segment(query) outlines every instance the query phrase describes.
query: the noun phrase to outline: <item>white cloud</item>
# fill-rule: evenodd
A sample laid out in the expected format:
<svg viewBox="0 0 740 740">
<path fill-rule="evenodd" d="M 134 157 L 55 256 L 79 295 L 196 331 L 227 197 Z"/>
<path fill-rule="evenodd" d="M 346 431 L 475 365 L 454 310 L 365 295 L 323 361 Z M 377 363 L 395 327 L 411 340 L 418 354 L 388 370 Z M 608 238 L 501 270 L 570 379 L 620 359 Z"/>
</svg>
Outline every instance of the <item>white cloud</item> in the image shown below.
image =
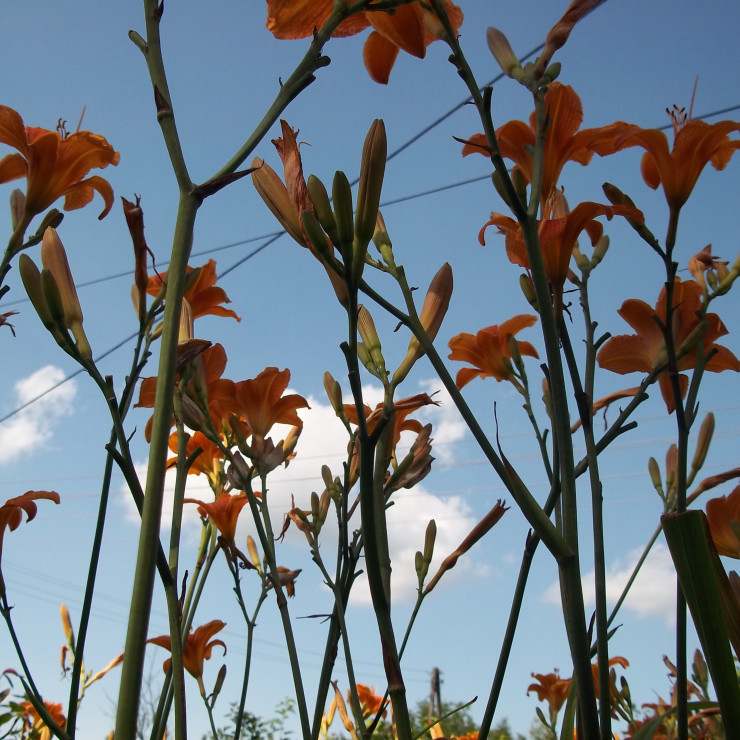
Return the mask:
<svg viewBox="0 0 740 740">
<path fill-rule="evenodd" d="M 52 439 L 56 425 L 62 418 L 71 414 L 73 410 L 73 403 L 77 390 L 75 381 L 71 380 L 50 391 L 36 401 L 34 399 L 64 379 L 65 375 L 62 369 L 48 364 L 31 375 L 16 382 L 14 386 L 13 406 L 17 408 L 28 402 L 34 402 L 0 425 L 0 464 L 7 463 L 47 442 Z"/>
<path fill-rule="evenodd" d="M 668 625 L 673 625 L 675 620 L 676 579 L 674 566 L 668 548 L 660 544 L 654 546 L 634 582 L 622 607 L 631 611 L 641 617 L 657 617 L 664 620 Z M 612 606 L 622 593 L 643 551 L 641 547 L 630 552 L 623 558 L 618 560 L 607 569 L 607 601 Z M 586 605 L 591 606 L 595 603 L 594 588 L 594 571 L 584 574 L 582 581 Z M 543 595 L 543 599 L 550 603 L 560 603 L 560 594 L 558 582 L 549 587 Z"/>
<path fill-rule="evenodd" d="M 407 600 L 414 597 L 417 585 L 414 563 L 415 551 L 423 549 L 425 530 L 430 519 L 435 518 L 438 530 L 434 558 L 430 570 L 430 578 L 444 557 L 456 548 L 477 522 L 466 503 L 460 497 L 440 498 L 418 486 L 411 490 L 402 490 L 394 494 L 395 504 L 389 509 L 389 544 L 393 566 L 393 599 Z M 321 476 L 321 465 L 328 465 L 333 476 L 342 476 L 348 440 L 347 433 L 329 405 L 309 396 L 310 411 L 303 413 L 304 427 L 297 446 L 298 454 L 288 467 L 274 470 L 268 478 L 268 500 L 274 528 L 279 531 L 285 513 L 290 509 L 292 495 L 298 508 L 309 508 L 311 491 L 319 493 L 325 488 Z M 205 476 L 190 475 L 187 482 L 186 496 L 207 501 L 213 498 Z M 186 538 L 196 540 L 199 533 L 199 519 L 195 505 L 186 504 L 182 531 Z M 166 478 L 162 522 L 163 529 L 168 529 L 171 518 L 174 487 L 174 471 L 169 471 Z M 447 421 L 448 411 L 435 408 L 444 439 L 453 439 L 456 433 L 454 423 Z M 322 532 L 321 541 L 326 552 L 330 552 L 337 542 L 332 516 Z M 464 576 L 473 565 L 474 554 L 461 560 L 443 582 Z M 121 492 L 128 521 L 138 522 L 140 517 L 125 486 Z M 247 534 L 254 534 L 249 515 L 240 518 L 237 542 L 244 542 Z M 285 541 L 300 548 L 306 548 L 304 535 L 291 525 Z M 356 583 L 356 603 L 369 603 L 370 597 L 366 585 Z M 372 407 L 382 399 L 382 389 L 362 389 L 367 391 L 366 400 Z M 142 463 L 137 469 L 142 485 L 146 477 L 146 464 Z M 281 430 L 274 428 L 272 437 L 279 440 Z M 359 528 L 359 509 L 354 516 Z"/>
</svg>

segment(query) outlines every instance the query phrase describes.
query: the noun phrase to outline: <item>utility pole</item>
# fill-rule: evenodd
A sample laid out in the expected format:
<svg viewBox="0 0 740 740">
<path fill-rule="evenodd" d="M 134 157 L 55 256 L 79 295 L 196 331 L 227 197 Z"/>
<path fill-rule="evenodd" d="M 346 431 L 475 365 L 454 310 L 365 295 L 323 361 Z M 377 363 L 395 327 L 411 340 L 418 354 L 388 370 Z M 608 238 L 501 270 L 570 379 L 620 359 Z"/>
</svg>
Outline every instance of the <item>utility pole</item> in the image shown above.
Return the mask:
<svg viewBox="0 0 740 740">
<path fill-rule="evenodd" d="M 430 721 L 434 718 L 438 718 L 442 715 L 440 684 L 441 686 L 440 671 L 437 667 L 433 667 L 431 674 L 431 686 L 429 702 L 428 717 Z"/>
</svg>

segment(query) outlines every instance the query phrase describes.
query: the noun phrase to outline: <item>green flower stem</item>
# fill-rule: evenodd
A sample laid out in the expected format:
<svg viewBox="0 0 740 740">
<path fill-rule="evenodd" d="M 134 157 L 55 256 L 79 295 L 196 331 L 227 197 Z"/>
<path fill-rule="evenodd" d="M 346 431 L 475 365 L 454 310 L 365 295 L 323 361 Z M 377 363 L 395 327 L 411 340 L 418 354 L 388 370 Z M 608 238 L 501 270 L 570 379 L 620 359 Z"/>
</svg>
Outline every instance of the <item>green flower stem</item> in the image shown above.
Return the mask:
<svg viewBox="0 0 740 740">
<path fill-rule="evenodd" d="M 593 427 L 593 369 L 595 365 L 594 326 L 590 319 L 586 280 L 581 284 L 581 303 L 584 314 L 586 354 L 586 387 L 582 386 L 577 364 L 566 325 L 561 321 L 561 340 L 577 402 L 585 443 L 592 503 L 593 550 L 594 559 L 595 611 L 599 690 L 599 715 L 601 740 L 612 740 L 607 617 L 606 569 L 603 512 L 603 489 L 600 477 Z"/>
<path fill-rule="evenodd" d="M 154 584 L 154 572 L 159 544 L 159 523 L 164 491 L 164 479 L 167 457 L 167 447 L 172 411 L 180 311 L 184 289 L 186 267 L 192 243 L 193 228 L 199 201 L 182 192 L 178 211 L 170 267 L 168 274 L 168 297 L 165 308 L 160 360 L 158 371 L 158 390 L 156 394 L 149 460 L 136 568 L 125 648 L 126 659 L 123 664 L 115 733 L 118 740 L 134 740 L 136 733 L 140 688 L 143 676 L 144 655 Z"/>
<path fill-rule="evenodd" d="M 563 538 L 571 551 L 570 557 L 558 559 L 565 621 L 574 667 L 574 676 L 579 689 L 580 724 L 586 737 L 598 737 L 600 733 L 590 659 L 578 551 L 577 493 L 575 483 L 574 464 L 567 393 L 560 351 L 558 324 L 561 300 L 556 295 L 555 308 L 552 303 L 540 245 L 536 218 L 531 213 L 520 223 L 530 265 L 533 283 L 539 307 L 542 331 L 546 352 L 551 403 L 554 440 L 559 453 L 559 473 L 561 490 Z M 545 123 L 544 92 L 540 90 L 535 95 L 535 111 L 538 131 L 533 159 L 533 174 L 542 169 L 543 161 Z"/>
<path fill-rule="evenodd" d="M 177 590 L 178 576 L 179 549 L 185 488 L 189 468 L 192 462 L 187 456 L 187 446 L 189 435 L 185 433 L 182 423 L 177 423 L 178 446 L 176 476 L 171 523 L 169 558 L 168 564 L 172 579 L 165 587 L 172 658 L 172 668 L 175 714 L 175 740 L 187 740 L 187 717 L 185 693 L 183 653 L 183 644 L 187 637 L 187 632 L 183 633 L 180 607 Z M 175 417 L 182 419 L 181 398 L 177 392 L 174 398 Z"/>
<path fill-rule="evenodd" d="M 416 314 L 410 289 L 402 272 L 396 277 L 402 290 L 410 315 L 405 314 L 386 300 L 363 281 L 360 284 L 361 290 L 396 318 L 411 329 L 450 396 L 482 451 L 534 530 L 540 535 L 547 548 L 557 557 L 568 557 L 571 551 L 553 524 L 521 480 L 506 465 L 496 452 L 458 388 L 439 354 L 430 340 Z"/>
<path fill-rule="evenodd" d="M 348 368 L 348 377 L 357 412 L 358 427 L 357 436 L 360 448 L 360 511 L 365 552 L 365 564 L 372 601 L 381 641 L 384 667 L 399 740 L 411 740 L 411 728 L 405 689 L 390 611 L 390 575 L 383 480 L 387 465 L 385 445 L 393 414 L 392 388 L 386 386 L 382 416 L 372 433 L 368 431 L 364 411 L 357 347 L 357 334 L 358 296 L 357 289 L 349 277 L 346 281 L 348 289 L 348 341 L 341 345 Z"/>
<path fill-rule="evenodd" d="M 24 213 L 24 215 L 14 230 L 10 238 L 7 246 L 0 263 L 0 299 L 9 290 L 9 286 L 4 285 L 5 278 L 10 270 L 12 259 L 24 248 L 23 243 L 26 231 L 32 219 L 29 215 Z"/>
<path fill-rule="evenodd" d="M 244 617 L 247 628 L 246 655 L 242 685 L 235 725 L 235 732 L 233 740 L 239 740 L 242 727 L 242 722 L 248 689 L 254 640 L 254 632 L 258 614 L 267 596 L 264 580 L 262 582 L 261 592 L 251 618 L 248 616 L 241 589 L 241 585 L 237 566 L 233 572 L 235 583 L 235 589 L 238 601 Z"/>
<path fill-rule="evenodd" d="M 673 250 L 675 246 L 680 208 L 671 206 L 669 216 L 669 221 L 666 234 L 664 263 L 666 272 L 666 313 L 663 331 L 666 351 L 668 359 L 668 370 L 675 403 L 675 416 L 677 428 L 677 451 L 676 512 L 684 512 L 686 507 L 686 483 L 687 479 L 689 427 L 679 381 L 677 356 L 673 333 L 675 278 L 678 264 L 673 261 Z M 688 707 L 687 607 L 685 599 L 677 576 L 676 584 L 676 720 L 677 740 L 688 740 Z"/>
<path fill-rule="evenodd" d="M 339 611 L 343 613 L 346 608 L 352 586 L 356 577 L 356 567 L 362 547 L 362 536 L 358 533 L 350 546 L 348 536 L 348 503 L 350 458 L 345 466 L 345 476 L 343 492 L 340 500 L 336 506 L 339 534 L 337 544 L 337 557 L 335 583 L 339 585 L 338 598 L 335 593 L 335 602 L 330 616 L 320 676 L 317 691 L 311 739 L 318 740 L 321 728 L 321 721 L 331 681 L 337 653 L 337 648 L 342 632 Z"/>
<path fill-rule="evenodd" d="M 369 738 L 370 736 L 363 716 L 362 709 L 356 690 L 356 680 L 352 658 L 351 646 L 345 619 L 345 612 L 347 600 L 341 583 L 334 581 L 330 576 L 324 564 L 317 545 L 312 548 L 313 558 L 324 578 L 326 583 L 331 589 L 334 596 L 336 618 L 341 636 L 346 663 L 350 692 L 350 703 L 355 722 L 363 738 Z"/>
<path fill-rule="evenodd" d="M 266 475 L 260 474 L 262 498 L 259 503 L 254 495 L 248 495 L 249 502 L 260 541 L 267 559 L 270 580 L 274 590 L 283 628 L 291 668 L 302 734 L 304 738 L 310 738 L 310 723 L 298 654 L 285 592 L 281 584 L 278 572 L 274 545 L 275 541 L 268 505 L 268 491 Z"/>
<path fill-rule="evenodd" d="M 106 457 L 105 466 L 98 509 L 98 513 L 91 551 L 87 578 L 74 653 L 74 660 L 71 675 L 67 715 L 67 720 L 70 731 L 69 735 L 72 740 L 75 736 L 79 691 L 85 645 L 101 547 L 107 511 L 114 458 L 110 451 Z M 116 433 L 112 430 L 108 448 L 115 446 Z"/>
</svg>

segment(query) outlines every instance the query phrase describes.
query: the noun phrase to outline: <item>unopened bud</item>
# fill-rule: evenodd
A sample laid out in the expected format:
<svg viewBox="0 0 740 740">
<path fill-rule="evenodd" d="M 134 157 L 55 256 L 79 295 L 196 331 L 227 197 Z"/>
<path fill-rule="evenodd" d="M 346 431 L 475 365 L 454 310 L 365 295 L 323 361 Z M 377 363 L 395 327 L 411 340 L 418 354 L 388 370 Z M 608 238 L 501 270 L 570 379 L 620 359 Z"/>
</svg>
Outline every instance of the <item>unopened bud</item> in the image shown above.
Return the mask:
<svg viewBox="0 0 740 740">
<path fill-rule="evenodd" d="M 524 273 L 520 275 L 519 283 L 520 281 L 520 288 L 525 298 L 532 307 L 538 312 L 538 304 L 536 295 L 532 280 L 529 276 Z"/>
<path fill-rule="evenodd" d="M 502 199 L 509 207 L 513 207 L 513 205 L 504 186 L 503 178 L 497 170 L 492 173 L 492 182 L 497 192 Z"/>
<path fill-rule="evenodd" d="M 74 633 L 68 609 L 65 604 L 60 604 L 60 615 L 67 643 L 74 651 L 75 648 L 75 640 Z"/>
<path fill-rule="evenodd" d="M 259 573 L 261 573 L 261 560 L 254 540 L 250 534 L 247 538 L 247 550 L 251 559 L 252 563 Z"/>
<path fill-rule="evenodd" d="M 302 225 L 311 245 L 322 259 L 327 260 L 331 255 L 326 236 L 317 218 L 309 211 L 303 211 L 301 218 Z"/>
<path fill-rule="evenodd" d="M 323 377 L 325 391 L 332 407 L 337 417 L 344 421 L 346 420 L 342 399 L 342 393 L 340 385 L 327 370 Z"/>
<path fill-rule="evenodd" d="M 63 245 L 56 232 L 53 228 L 48 228 L 44 233 L 42 240 L 41 253 L 42 264 L 52 273 L 58 289 L 62 304 L 64 315 L 64 323 L 74 336 L 78 351 L 82 357 L 88 360 L 92 359 L 92 352 L 86 336 L 82 327 L 83 316 L 76 289 Z"/>
<path fill-rule="evenodd" d="M 387 156 L 387 145 L 385 127 L 382 119 L 376 119 L 372 123 L 365 140 L 363 149 L 358 190 L 354 233 L 359 247 L 357 258 L 361 257 L 364 263 L 364 254 L 375 230 L 377 216 Z"/>
<path fill-rule="evenodd" d="M 277 174 L 270 166 L 261 159 L 255 158 L 252 162 L 252 170 L 251 175 L 252 181 L 258 193 L 273 214 L 278 220 L 288 234 L 300 245 L 305 246 L 305 240 L 302 232 L 298 214 L 292 202 L 286 187 Z"/>
<path fill-rule="evenodd" d="M 328 194 L 326 189 L 322 181 L 314 175 L 310 175 L 307 182 L 307 190 L 309 199 L 314 209 L 315 215 L 321 226 L 333 243 L 338 243 L 338 238 L 337 225 Z"/>
<path fill-rule="evenodd" d="M 506 36 L 500 30 L 493 27 L 488 27 L 486 37 L 489 48 L 505 75 L 514 78 L 517 71 L 521 71 L 521 65 Z"/>
<path fill-rule="evenodd" d="M 336 171 L 333 181 L 332 195 L 339 244 L 334 245 L 339 248 L 346 268 L 349 269 L 352 264 L 352 247 L 354 239 L 354 221 L 352 196 L 350 183 L 345 173 L 341 171 Z"/>
<path fill-rule="evenodd" d="M 610 241 L 608 236 L 604 234 L 597 242 L 593 249 L 589 267 L 593 268 L 599 264 L 603 259 L 608 250 Z"/>
<path fill-rule="evenodd" d="M 41 273 L 37 266 L 27 254 L 23 253 L 19 256 L 18 265 L 18 269 L 25 289 L 36 311 L 45 327 L 52 333 L 59 331 L 57 324 L 50 312 L 42 285 L 41 278 Z"/>
<path fill-rule="evenodd" d="M 375 230 L 373 236 L 373 241 L 381 256 L 389 267 L 395 268 L 395 263 L 392 249 L 392 245 L 382 214 L 378 211 Z"/>
<path fill-rule="evenodd" d="M 650 457 L 648 464 L 648 469 L 651 480 L 654 487 L 659 494 L 663 496 L 662 478 L 659 466 L 654 457 Z"/>
<path fill-rule="evenodd" d="M 558 78 L 560 74 L 561 70 L 561 62 L 554 62 L 546 69 L 541 79 L 541 84 L 549 84 Z"/>
<path fill-rule="evenodd" d="M 23 218 L 25 210 L 25 194 L 19 189 L 14 189 L 11 194 L 10 199 L 11 221 L 13 230 L 15 230 L 21 222 Z"/>
<path fill-rule="evenodd" d="M 419 319 L 430 341 L 434 340 L 440 328 L 448 309 L 453 287 L 453 274 L 450 264 L 445 262 L 435 275 L 426 294 Z M 404 359 L 394 374 L 392 381 L 394 385 L 398 385 L 406 376 L 417 360 L 425 354 L 416 336 L 412 336 Z"/>
<path fill-rule="evenodd" d="M 382 353 L 380 340 L 372 318 L 369 312 L 363 305 L 358 306 L 357 325 L 358 332 L 363 340 L 364 346 L 375 372 L 364 362 L 365 366 L 375 375 L 382 378 L 386 373 L 385 363 Z"/>
<path fill-rule="evenodd" d="M 210 707 L 213 708 L 216 700 L 222 688 L 227 672 L 227 668 L 225 664 L 220 667 L 220 669 L 215 682 L 213 690 L 208 699 Z"/>
<path fill-rule="evenodd" d="M 691 466 L 692 470 L 692 477 L 703 467 L 715 429 L 715 419 L 714 414 L 710 412 L 705 418 L 701 426 L 694 455 Z"/>
</svg>

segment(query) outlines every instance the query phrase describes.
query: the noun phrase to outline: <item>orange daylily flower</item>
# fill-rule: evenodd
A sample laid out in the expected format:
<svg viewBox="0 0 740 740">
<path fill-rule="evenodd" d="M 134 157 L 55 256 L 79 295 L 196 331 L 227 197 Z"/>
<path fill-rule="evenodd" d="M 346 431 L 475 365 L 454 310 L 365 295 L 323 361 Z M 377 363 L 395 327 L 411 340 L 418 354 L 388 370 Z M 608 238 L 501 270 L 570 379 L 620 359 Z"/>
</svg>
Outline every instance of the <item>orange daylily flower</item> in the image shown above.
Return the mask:
<svg viewBox="0 0 740 740">
<path fill-rule="evenodd" d="M 492 377 L 499 381 L 512 379 L 514 374 L 511 362 L 511 353 L 508 340 L 521 330 L 535 324 L 537 319 L 534 315 L 518 315 L 498 325 L 490 326 L 479 331 L 476 335 L 462 333 L 450 339 L 448 346 L 452 350 L 449 359 L 470 363 L 474 368 L 463 368 L 457 372 L 456 384 L 459 390 L 476 377 Z M 538 352 L 530 342 L 518 342 L 520 354 L 538 358 Z"/>
<path fill-rule="evenodd" d="M 403 431 L 413 431 L 417 433 L 422 432 L 423 426 L 418 420 L 407 418 L 410 414 L 426 405 L 439 405 L 428 394 L 422 393 L 394 402 L 393 431 L 389 438 L 390 449 L 394 451 Z M 365 404 L 363 408 L 368 432 L 371 434 L 383 416 L 383 404 L 379 402 L 374 410 Z M 343 408 L 346 416 L 350 423 L 357 425 L 358 419 L 356 405 L 352 404 L 344 404 Z"/>
<path fill-rule="evenodd" d="M 733 558 L 740 559 L 740 485 L 728 495 L 711 499 L 706 504 L 706 514 L 713 542 L 718 553 Z"/>
<path fill-rule="evenodd" d="M 297 413 L 297 409 L 309 407 L 307 400 L 298 394 L 283 395 L 290 380 L 290 370 L 286 369 L 281 371 L 274 367 L 268 367 L 255 378 L 235 383 L 235 395 L 238 411 L 255 439 L 261 441 L 265 438 L 274 424 L 286 424 L 301 428 L 304 424 Z"/>
<path fill-rule="evenodd" d="M 662 184 L 666 199 L 672 211 L 680 209 L 688 199 L 704 167 L 710 162 L 716 170 L 723 170 L 740 145 L 740 139 L 729 139 L 731 131 L 740 131 L 740 123 L 727 120 L 710 124 L 700 120 L 691 120 L 681 111 L 673 110 L 671 114 L 674 132 L 673 148 L 669 149 L 668 139 L 663 131 L 655 129 L 643 129 L 632 124 L 617 122 L 607 127 L 592 141 L 592 145 L 599 154 L 608 154 L 627 147 L 640 146 L 645 149 L 641 164 L 642 176 L 648 186 L 655 189 Z"/>
<path fill-rule="evenodd" d="M 242 320 L 232 309 L 225 308 L 220 304 L 229 303 L 230 299 L 222 288 L 216 286 L 217 277 L 215 260 L 211 259 L 199 268 L 196 279 L 189 286 L 184 295 L 192 310 L 193 319 L 206 315 L 212 315 L 235 318 L 238 322 Z M 153 296 L 158 296 L 163 285 L 167 283 L 167 270 L 163 273 L 149 276 L 146 292 Z M 197 268 L 188 267 L 186 272 L 191 273 Z"/>
<path fill-rule="evenodd" d="M 51 491 L 29 491 L 21 495 L 7 500 L 0 508 L 0 560 L 2 555 L 3 538 L 6 528 L 13 532 L 23 520 L 22 513 L 26 512 L 26 521 L 31 521 L 36 516 L 37 510 L 36 500 L 47 499 L 59 504 L 60 498 L 58 493 Z M 5 593 L 5 586 L 0 567 L 0 597 Z"/>
<path fill-rule="evenodd" d="M 221 646 L 226 654 L 226 646 L 224 642 L 218 639 L 209 641 L 214 635 L 225 627 L 226 623 L 220 620 L 214 620 L 199 627 L 188 635 L 183 646 L 183 666 L 198 682 L 201 694 L 205 696 L 205 690 L 202 680 L 204 660 L 210 659 L 212 650 L 215 646 Z M 148 639 L 147 643 L 154 644 L 171 651 L 171 639 L 168 634 Z M 167 674 L 172 660 L 168 658 L 163 662 L 163 670 Z"/>
<path fill-rule="evenodd" d="M 203 518 L 207 517 L 219 531 L 232 552 L 235 548 L 235 537 L 238 518 L 244 506 L 248 504 L 248 498 L 246 493 L 231 494 L 222 491 L 216 497 L 214 501 L 208 503 L 195 499 L 185 498 L 183 502 L 197 504 L 199 513 Z"/>
<path fill-rule="evenodd" d="M 596 245 L 603 234 L 603 225 L 595 219 L 599 216 L 605 216 L 609 221 L 616 215 L 622 215 L 642 223 L 644 219 L 643 214 L 634 207 L 619 205 L 604 205 L 591 202 L 580 203 L 570 212 L 566 211 L 567 207 L 561 195 L 550 199 L 546 206 L 543 219 L 538 222 L 539 239 L 546 274 L 551 285 L 554 298 L 558 300 L 568 274 L 570 262 L 577 239 L 582 232 L 586 231 L 592 245 Z M 505 244 L 507 256 L 512 263 L 530 269 L 525 242 L 520 224 L 512 218 L 498 213 L 492 213 L 491 218 L 484 226 L 479 235 L 480 244 L 485 244 L 484 233 L 486 228 L 491 225 L 497 226 L 500 233 L 505 235 Z"/>
<path fill-rule="evenodd" d="M 387 712 L 386 708 L 389 701 L 383 702 L 383 698 L 375 693 L 374 687 L 369 687 L 362 684 L 356 684 L 358 698 L 362 707 L 363 717 L 373 717 L 379 713 L 382 707 L 382 717 L 387 717 Z"/>
<path fill-rule="evenodd" d="M 365 11 L 351 16 L 342 22 L 332 34 L 337 37 L 354 35 L 369 27 L 373 29 L 365 44 L 363 55 L 365 65 L 372 79 L 380 84 L 386 84 L 399 51 L 403 50 L 419 58 L 424 58 L 427 46 L 440 37 L 434 31 L 441 28 L 437 18 L 418 1 L 396 7 L 392 13 L 373 11 Z M 268 0 L 267 28 L 278 39 L 295 39 L 308 37 L 325 23 L 333 10 L 333 0 Z M 445 6 L 452 26 L 457 31 L 463 20 L 462 11 L 450 0 L 445 0 Z"/>
<path fill-rule="evenodd" d="M 663 333 L 658 322 L 665 325 L 666 319 L 666 291 L 663 287 L 655 309 L 642 300 L 630 299 L 624 302 L 618 313 L 636 331 L 637 335 L 621 335 L 610 338 L 598 353 L 597 360 L 602 368 L 621 374 L 636 372 L 649 373 L 664 366 L 667 360 Z M 674 345 L 678 351 L 691 335 L 700 329 L 699 313 L 701 308 L 702 288 L 693 280 L 685 281 L 674 278 L 674 317 L 672 329 Z M 706 328 L 702 341 L 702 351 L 705 356 L 712 354 L 706 365 L 706 370 L 716 372 L 727 370 L 740 371 L 740 362 L 730 350 L 714 343 L 717 339 L 729 332 L 717 314 L 709 313 L 704 318 Z M 663 371 L 658 380 L 669 414 L 675 410 L 675 400 L 669 376 Z M 699 350 L 698 346 L 682 356 L 677 363 L 677 370 L 686 370 L 695 367 Z M 688 379 L 683 375 L 678 376 L 683 397 L 688 385 Z"/>
<path fill-rule="evenodd" d="M 46 724 L 41 718 L 31 702 L 26 701 L 21 703 L 21 707 L 23 708 L 26 727 L 34 732 L 33 737 L 39 740 L 52 740 L 53 736 L 51 731 Z M 66 729 L 66 718 L 62 711 L 62 703 L 53 703 L 44 701 L 44 705 L 53 719 L 62 729 Z"/>
<path fill-rule="evenodd" d="M 114 200 L 113 191 L 108 181 L 96 175 L 83 180 L 90 170 L 119 164 L 119 155 L 104 137 L 87 131 L 78 131 L 68 135 L 61 132 L 25 126 L 21 117 L 14 109 L 0 105 L 0 142 L 16 149 L 18 153 L 5 156 L 0 162 L 0 184 L 26 176 L 28 182 L 24 210 L 26 217 L 30 218 L 46 210 L 60 197 L 65 196 L 64 210 L 74 210 L 83 207 L 92 201 L 95 191 L 101 195 L 106 206 L 98 218 L 104 218 L 111 208 Z"/>
<path fill-rule="evenodd" d="M 205 474 L 208 478 L 213 489 L 217 488 L 223 472 L 223 462 L 224 456 L 220 447 L 199 431 L 195 431 L 189 438 L 186 447 L 186 454 L 189 458 L 199 447 L 201 451 L 189 468 L 188 474 L 198 475 Z M 178 453 L 178 435 L 176 431 L 169 437 L 169 447 L 174 453 Z M 176 463 L 177 458 L 171 458 L 168 462 L 168 467 Z"/>
<path fill-rule="evenodd" d="M 222 422 L 229 414 L 237 409 L 234 381 L 222 377 L 227 361 L 226 353 L 222 345 L 217 343 L 205 349 L 199 356 L 202 360 L 205 382 L 205 387 L 201 390 L 205 393 L 208 403 L 208 410 L 216 429 L 220 429 Z M 140 389 L 139 399 L 134 407 L 154 408 L 157 385 L 157 377 L 142 378 Z M 145 430 L 145 439 L 150 442 L 153 418 L 149 418 Z"/>
<path fill-rule="evenodd" d="M 583 117 L 581 100 L 572 87 L 556 82 L 549 85 L 545 98 L 545 107 L 549 121 L 544 144 L 541 201 L 543 206 L 556 188 L 564 165 L 570 160 L 585 165 L 589 163 L 594 153 L 591 143 L 595 134 L 602 129 L 589 129 L 579 130 Z M 528 124 L 519 120 L 510 121 L 495 130 L 502 157 L 512 160 L 527 182 L 532 182 L 533 152 L 536 141 L 536 119 L 533 111 Z M 475 152 L 490 155 L 485 134 L 476 134 L 466 142 L 462 152 L 464 156 Z"/>
<path fill-rule="evenodd" d="M 538 683 L 530 684 L 527 690 L 527 694 L 533 691 L 537 693 L 539 701 L 547 701 L 550 707 L 551 716 L 555 717 L 562 707 L 568 696 L 571 680 L 562 678 L 556 673 L 542 674 L 531 673 L 532 677 L 536 679 Z"/>
</svg>

